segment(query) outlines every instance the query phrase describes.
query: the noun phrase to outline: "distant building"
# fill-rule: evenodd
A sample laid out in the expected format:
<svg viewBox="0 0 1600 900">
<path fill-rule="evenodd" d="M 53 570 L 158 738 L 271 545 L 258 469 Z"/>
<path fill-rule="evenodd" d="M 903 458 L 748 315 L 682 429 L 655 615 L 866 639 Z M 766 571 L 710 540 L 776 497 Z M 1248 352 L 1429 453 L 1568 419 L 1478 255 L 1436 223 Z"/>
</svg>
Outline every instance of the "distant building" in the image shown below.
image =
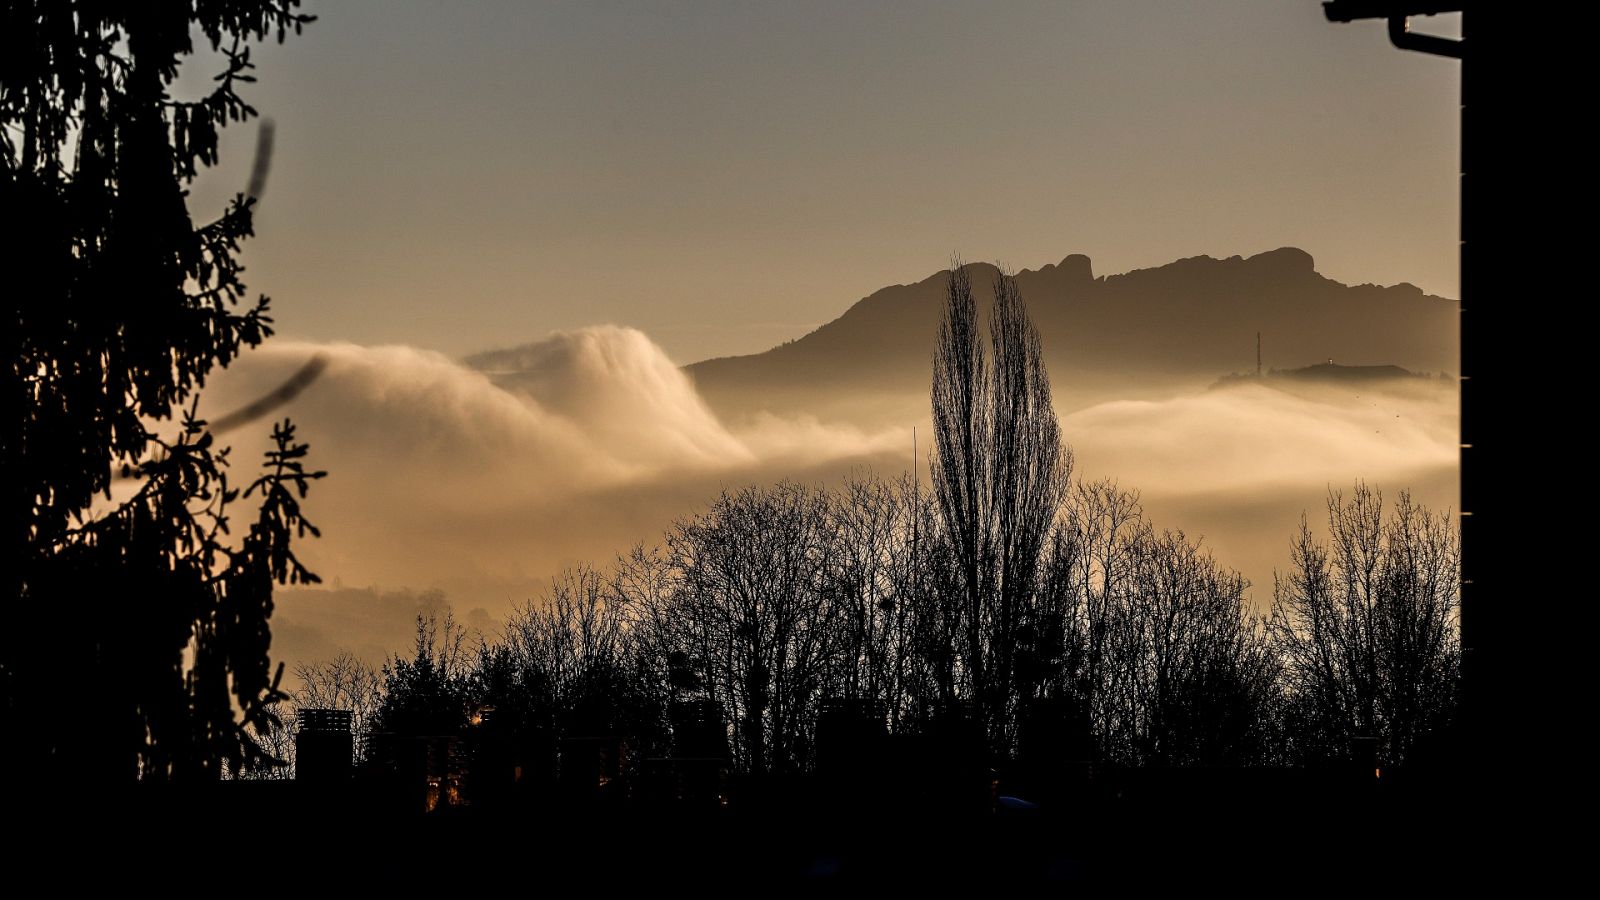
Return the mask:
<svg viewBox="0 0 1600 900">
<path fill-rule="evenodd" d="M 565 793 L 570 797 L 592 796 L 604 792 L 622 779 L 628 768 L 629 749 L 628 742 L 619 735 L 563 736 L 558 743 L 559 779 Z"/>
<path fill-rule="evenodd" d="M 463 801 L 462 789 L 466 759 L 461 738 L 453 735 L 430 735 L 418 736 L 381 733 L 372 736 L 368 762 L 375 777 L 391 781 L 397 789 L 397 796 L 405 796 L 405 805 L 430 813 L 439 807 L 461 805 Z"/>
<path fill-rule="evenodd" d="M 727 727 L 720 704 L 708 699 L 674 700 L 669 712 L 673 735 L 673 755 L 677 758 L 730 758 Z"/>
<path fill-rule="evenodd" d="M 816 768 L 820 775 L 837 778 L 867 775 L 880 764 L 887 737 L 886 711 L 882 702 L 863 698 L 827 698 L 820 702 L 816 730 Z"/>
<path fill-rule="evenodd" d="M 323 782 L 346 780 L 351 776 L 353 760 L 352 715 L 348 710 L 326 709 L 301 709 L 298 714 L 298 728 L 295 739 L 296 753 L 295 777 L 298 781 Z"/>
<path fill-rule="evenodd" d="M 672 733 L 673 756 L 665 758 L 652 758 L 643 760 L 639 799 L 649 806 L 683 809 L 715 809 L 728 804 L 729 753 L 728 728 L 721 705 L 710 699 L 698 698 L 674 701 L 669 710 Z"/>
</svg>

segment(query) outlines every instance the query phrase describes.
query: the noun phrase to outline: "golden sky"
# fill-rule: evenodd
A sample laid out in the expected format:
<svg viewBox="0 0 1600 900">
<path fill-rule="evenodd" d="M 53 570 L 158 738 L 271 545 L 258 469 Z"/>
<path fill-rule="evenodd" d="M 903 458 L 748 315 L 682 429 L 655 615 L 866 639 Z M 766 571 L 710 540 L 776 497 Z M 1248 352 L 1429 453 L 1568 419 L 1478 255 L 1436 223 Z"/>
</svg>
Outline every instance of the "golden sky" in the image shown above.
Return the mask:
<svg viewBox="0 0 1600 900">
<path fill-rule="evenodd" d="M 259 48 L 251 102 L 277 123 L 277 148 L 255 240 L 246 247 L 251 287 L 271 294 L 282 333 L 292 338 L 410 344 L 459 355 L 603 321 L 642 329 L 678 362 L 763 349 L 806 332 L 880 286 L 917 280 L 942 267 L 952 252 L 1029 268 L 1082 251 L 1106 274 L 1196 255 L 1248 255 L 1288 244 L 1310 250 L 1324 275 L 1349 283 L 1410 281 L 1435 294 L 1457 297 L 1457 64 L 1391 48 L 1380 25 L 1329 25 L 1312 1 L 881 3 L 342 2 L 308 2 L 319 21 L 288 43 Z M 235 127 L 225 137 L 222 168 L 198 184 L 191 208 L 202 218 L 247 182 L 254 133 Z M 185 73 L 196 92 L 210 70 L 202 59 Z M 1416 24 L 1451 34 L 1452 16 Z"/>
</svg>

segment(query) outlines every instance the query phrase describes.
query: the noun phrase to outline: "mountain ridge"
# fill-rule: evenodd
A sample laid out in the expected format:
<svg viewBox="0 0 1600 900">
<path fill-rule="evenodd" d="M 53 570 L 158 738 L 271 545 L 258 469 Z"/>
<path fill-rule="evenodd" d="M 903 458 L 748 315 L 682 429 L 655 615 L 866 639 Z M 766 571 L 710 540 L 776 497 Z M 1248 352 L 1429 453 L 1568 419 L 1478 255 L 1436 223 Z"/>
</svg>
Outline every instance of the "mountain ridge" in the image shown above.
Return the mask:
<svg viewBox="0 0 1600 900">
<path fill-rule="evenodd" d="M 1217 372 L 1254 366 L 1256 332 L 1262 333 L 1267 364 L 1285 367 L 1332 359 L 1366 365 L 1391 364 L 1424 371 L 1457 370 L 1458 301 L 1429 294 L 1411 283 L 1347 285 L 1318 273 L 1311 253 L 1287 246 L 1248 256 L 1192 256 L 1158 266 L 1096 276 L 1089 256 L 1073 253 L 1058 262 L 1016 272 L 1016 281 L 1040 330 L 1052 376 L 1057 380 L 1215 378 Z M 925 391 L 934 338 L 942 308 L 947 269 L 910 283 L 885 286 L 855 302 L 836 318 L 802 336 L 759 353 L 706 359 L 683 367 L 712 407 L 725 414 L 811 410 L 842 391 Z M 999 271 L 992 263 L 966 263 L 983 315 L 992 303 L 992 285 Z"/>
</svg>

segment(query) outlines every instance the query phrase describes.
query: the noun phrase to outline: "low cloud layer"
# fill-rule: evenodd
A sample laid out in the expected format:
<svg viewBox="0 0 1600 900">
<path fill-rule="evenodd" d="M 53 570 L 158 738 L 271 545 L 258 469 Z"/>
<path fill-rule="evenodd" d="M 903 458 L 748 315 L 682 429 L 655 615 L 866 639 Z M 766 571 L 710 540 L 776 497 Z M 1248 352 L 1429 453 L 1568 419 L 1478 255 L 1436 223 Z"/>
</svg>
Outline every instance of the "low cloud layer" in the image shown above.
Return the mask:
<svg viewBox="0 0 1600 900">
<path fill-rule="evenodd" d="M 730 426 L 716 418 L 681 371 L 640 331 L 608 326 L 558 334 L 536 344 L 459 361 L 413 347 L 271 342 L 221 375 L 206 391 L 201 413 L 214 416 L 239 407 L 281 383 L 316 353 L 328 358 L 324 374 L 278 414 L 292 417 L 327 478 L 315 485 L 305 508 L 325 536 L 301 544 L 305 560 L 330 583 L 330 591 L 284 593 L 276 620 L 277 653 L 290 661 L 325 656 L 330 647 L 395 650 L 421 604 L 398 599 L 440 589 L 463 620 L 491 626 L 512 605 L 537 595 L 549 576 L 566 565 L 604 561 L 636 542 L 655 542 L 673 519 L 701 509 L 720 489 L 787 478 L 810 482 L 834 481 L 857 467 L 893 475 L 913 466 L 911 429 L 917 425 L 923 462 L 931 446 L 926 398 L 910 398 L 875 428 L 760 414 Z M 1316 517 L 1326 492 L 1362 478 L 1391 491 L 1412 486 L 1422 501 L 1440 507 L 1455 505 L 1455 392 L 1448 384 L 1420 380 L 1375 390 L 1368 386 L 1284 390 L 1251 384 L 1149 400 L 1104 402 L 1070 413 L 1062 422 L 1083 477 L 1111 477 L 1142 492 L 1153 519 L 1197 536 L 1256 583 L 1257 603 L 1264 603 L 1302 509 Z M 271 425 L 259 420 L 228 434 L 238 478 L 251 473 Z"/>
<path fill-rule="evenodd" d="M 1062 428 L 1075 450 L 1080 476 L 1111 479 L 1140 492 L 1152 521 L 1199 538 L 1225 563 L 1247 576 L 1258 609 L 1270 603 L 1274 570 L 1285 567 L 1291 538 L 1304 514 L 1314 529 L 1322 529 L 1329 490 L 1347 492 L 1359 478 L 1390 496 L 1410 489 L 1416 500 L 1439 510 L 1458 508 L 1458 394 L 1452 382 L 1422 378 L 1353 385 L 1266 385 L 1249 382 L 1152 401 L 1118 401 L 1099 404 L 1064 417 Z"/>
<path fill-rule="evenodd" d="M 1419 473 L 1456 464 L 1457 417 L 1454 391 L 1436 379 L 1418 379 L 1352 386 L 1301 386 L 1292 391 L 1250 382 L 1157 401 L 1118 401 L 1102 403 L 1067 416 L 1062 426 L 1082 465 L 1154 494 L 1180 496 L 1226 492 L 1245 494 L 1291 490 L 1309 483 L 1344 482 L 1359 476 L 1375 481 L 1402 482 Z"/>
<path fill-rule="evenodd" d="M 804 419 L 766 417 L 730 431 L 704 406 L 686 376 L 645 335 L 633 329 L 602 327 L 553 335 L 545 341 L 469 365 L 417 347 L 272 342 L 220 375 L 204 394 L 201 414 L 216 417 L 275 388 L 317 353 L 328 359 L 322 375 L 278 415 L 291 417 L 311 450 L 311 464 L 330 473 L 314 485 L 305 510 L 325 536 L 299 545 L 305 561 L 331 584 L 388 591 L 442 589 L 457 610 L 487 609 L 492 617 L 536 594 L 544 580 L 565 565 L 607 559 L 635 542 L 655 540 L 673 519 L 702 506 L 722 488 L 786 477 L 814 480 L 858 466 L 892 466 L 911 438 L 891 428 L 876 433 Z M 249 476 L 265 447 L 271 424 L 259 420 L 229 433 L 237 479 Z M 295 653 L 284 641 L 321 648 L 328 640 L 303 633 L 307 617 L 327 618 L 291 596 L 280 605 L 280 650 Z M 371 613 L 386 621 L 397 606 L 373 601 Z M 366 644 L 366 635 L 350 634 L 348 644 Z M 354 622 L 346 612 L 326 622 Z"/>
</svg>

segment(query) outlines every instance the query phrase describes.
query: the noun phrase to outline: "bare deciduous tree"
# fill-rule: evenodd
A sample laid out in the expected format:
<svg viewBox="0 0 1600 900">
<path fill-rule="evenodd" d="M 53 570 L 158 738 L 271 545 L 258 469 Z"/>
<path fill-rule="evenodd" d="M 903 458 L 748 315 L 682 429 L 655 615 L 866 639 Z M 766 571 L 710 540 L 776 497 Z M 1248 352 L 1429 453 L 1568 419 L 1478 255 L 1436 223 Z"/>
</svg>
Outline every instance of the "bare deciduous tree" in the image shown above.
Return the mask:
<svg viewBox="0 0 1600 900">
<path fill-rule="evenodd" d="M 1034 628 L 1045 629 L 1060 623 L 1037 655 L 1043 676 L 1033 688 L 1041 699 L 1071 698 L 1086 717 L 1103 759 L 1136 765 L 1242 764 L 1261 761 L 1268 752 L 1277 677 L 1276 659 L 1267 645 L 1263 624 L 1250 611 L 1244 578 L 1220 565 L 1180 531 L 1157 532 L 1145 518 L 1137 496 L 1107 481 L 1076 486 L 1053 542 Z"/>
<path fill-rule="evenodd" d="M 840 630 L 839 667 L 829 686 L 833 695 L 881 702 L 893 727 L 907 715 L 907 696 L 914 674 L 911 637 L 915 611 L 914 594 L 918 591 L 917 526 L 910 518 L 920 513 L 915 504 L 920 494 L 907 477 L 896 483 L 869 477 L 852 477 L 828 502 L 829 536 L 832 544 L 826 589 L 839 606 L 837 624 Z"/>
<path fill-rule="evenodd" d="M 521 674 L 523 689 L 533 695 L 534 710 L 551 725 L 576 734 L 613 733 L 635 717 L 640 708 L 637 693 L 646 687 L 635 672 L 628 595 L 599 571 L 587 566 L 558 575 L 542 602 L 518 608 L 507 623 L 501 649 Z"/>
<path fill-rule="evenodd" d="M 835 668 L 840 645 L 838 597 L 826 588 L 830 551 L 826 499 L 820 493 L 790 482 L 766 489 L 752 488 L 721 496 L 705 514 L 679 524 L 668 534 L 668 552 L 680 581 L 667 614 L 654 617 L 669 628 L 666 644 L 697 664 L 706 696 L 726 708 L 735 722 L 733 746 L 736 764 L 753 772 L 795 772 L 808 765 L 815 706 Z"/>
<path fill-rule="evenodd" d="M 1297 756 L 1309 760 L 1348 758 L 1354 737 L 1375 737 L 1384 764 L 1403 763 L 1423 736 L 1447 726 L 1454 712 L 1459 686 L 1459 532 L 1447 515 L 1428 512 L 1403 491 L 1386 517 L 1382 494 L 1359 482 L 1349 496 L 1331 491 L 1328 501 L 1329 543 L 1319 543 L 1304 520 L 1293 545 L 1290 570 L 1276 577 L 1271 632 L 1287 666 L 1288 712 Z"/>
</svg>

